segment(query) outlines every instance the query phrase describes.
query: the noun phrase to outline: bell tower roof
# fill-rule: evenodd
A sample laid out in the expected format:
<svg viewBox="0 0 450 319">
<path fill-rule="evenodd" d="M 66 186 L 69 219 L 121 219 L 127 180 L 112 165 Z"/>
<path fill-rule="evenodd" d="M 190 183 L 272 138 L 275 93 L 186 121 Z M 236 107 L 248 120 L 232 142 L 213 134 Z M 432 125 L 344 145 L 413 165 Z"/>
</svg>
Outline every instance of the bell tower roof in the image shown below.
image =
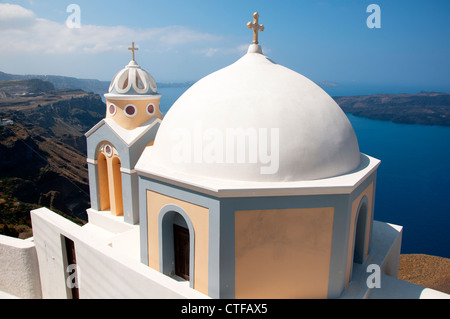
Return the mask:
<svg viewBox="0 0 450 319">
<path fill-rule="evenodd" d="M 128 48 L 132 53 L 132 59 L 128 64 L 114 76 L 110 84 L 108 92 L 105 96 L 107 98 L 131 98 L 134 96 L 139 96 L 141 97 L 151 95 L 157 95 L 157 86 L 155 81 L 151 74 L 140 67 L 135 60 L 135 51 L 139 49 L 134 46 L 134 42 L 132 42 L 132 46 Z"/>
</svg>

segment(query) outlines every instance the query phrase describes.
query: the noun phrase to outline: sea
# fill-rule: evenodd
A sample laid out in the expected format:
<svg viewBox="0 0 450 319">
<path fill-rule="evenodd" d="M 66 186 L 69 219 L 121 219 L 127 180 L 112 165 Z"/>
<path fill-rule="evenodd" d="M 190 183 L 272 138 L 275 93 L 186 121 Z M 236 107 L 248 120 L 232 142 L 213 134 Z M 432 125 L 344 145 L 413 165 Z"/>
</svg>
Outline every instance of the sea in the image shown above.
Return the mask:
<svg viewBox="0 0 450 319">
<path fill-rule="evenodd" d="M 347 114 L 358 138 L 359 147 L 361 152 L 381 160 L 377 175 L 374 219 L 381 221 L 403 226 L 401 254 L 420 253 L 450 258 L 450 127 L 402 124 L 397 124 L 386 121 L 374 120 Z M 323 88 L 332 96 L 341 96 L 386 93 L 418 93 L 417 88 L 404 89 L 404 88 L 389 89 L 380 87 L 369 89 L 358 88 L 351 90 L 339 88 Z M 165 114 L 179 97 L 186 91 L 189 87 L 165 87 L 158 90 L 162 94 L 161 105 L 161 111 Z"/>
</svg>

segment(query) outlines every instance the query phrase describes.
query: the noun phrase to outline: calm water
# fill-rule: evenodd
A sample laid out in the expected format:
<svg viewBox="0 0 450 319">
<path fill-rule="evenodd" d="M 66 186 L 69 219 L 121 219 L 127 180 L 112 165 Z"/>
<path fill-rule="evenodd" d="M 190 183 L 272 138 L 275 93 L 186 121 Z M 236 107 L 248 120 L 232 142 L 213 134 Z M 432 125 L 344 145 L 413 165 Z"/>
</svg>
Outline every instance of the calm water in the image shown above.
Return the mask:
<svg viewBox="0 0 450 319">
<path fill-rule="evenodd" d="M 450 233 L 449 229 L 450 223 L 450 127 L 396 124 L 357 117 L 347 114 L 357 134 L 361 152 L 382 160 L 378 170 L 375 206 L 375 219 L 403 226 L 402 253 L 422 253 L 441 256 L 450 258 Z M 176 100 L 187 88 L 160 88 L 158 92 L 162 93 L 161 109 L 164 114 Z"/>
<path fill-rule="evenodd" d="M 375 209 L 375 219 L 404 226 L 402 253 L 424 253 L 442 256 L 450 258 L 450 234 L 449 230 L 450 222 L 450 127 L 396 124 L 384 121 L 377 121 L 348 115 L 358 137 L 361 152 L 368 154 L 381 160 L 381 164 L 378 170 Z"/>
</svg>

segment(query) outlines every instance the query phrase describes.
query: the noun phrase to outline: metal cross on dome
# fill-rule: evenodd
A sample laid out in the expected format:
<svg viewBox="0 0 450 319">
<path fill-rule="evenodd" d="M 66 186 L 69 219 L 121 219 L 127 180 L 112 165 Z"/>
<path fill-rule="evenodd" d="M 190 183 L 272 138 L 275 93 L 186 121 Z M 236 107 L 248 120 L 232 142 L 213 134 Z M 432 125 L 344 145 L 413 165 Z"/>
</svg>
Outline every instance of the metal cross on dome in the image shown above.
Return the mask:
<svg viewBox="0 0 450 319">
<path fill-rule="evenodd" d="M 134 42 L 132 42 L 132 46 L 127 49 L 131 51 L 132 51 L 132 60 L 135 61 L 135 51 L 139 50 L 139 48 L 137 48 L 134 46 Z"/>
<path fill-rule="evenodd" d="M 264 25 L 258 23 L 259 17 L 258 11 L 253 14 L 253 24 L 252 22 L 248 22 L 247 25 L 248 29 L 253 29 L 253 44 L 258 44 L 258 32 L 261 31 L 261 32 L 264 31 Z"/>
</svg>

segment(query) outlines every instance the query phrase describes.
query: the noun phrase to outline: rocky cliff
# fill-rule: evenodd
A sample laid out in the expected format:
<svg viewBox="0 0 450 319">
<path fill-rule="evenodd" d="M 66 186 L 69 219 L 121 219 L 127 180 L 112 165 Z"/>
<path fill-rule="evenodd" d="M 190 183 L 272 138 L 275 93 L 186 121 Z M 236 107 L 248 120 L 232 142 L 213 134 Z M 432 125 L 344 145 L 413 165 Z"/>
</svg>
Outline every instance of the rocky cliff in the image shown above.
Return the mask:
<svg viewBox="0 0 450 319">
<path fill-rule="evenodd" d="M 0 118 L 12 120 L 14 124 L 0 126 L 0 233 L 5 229 L 13 235 L 29 232 L 29 208 L 44 206 L 57 211 L 81 223 L 86 219 L 86 209 L 89 205 L 89 192 L 86 159 L 86 140 L 84 133 L 104 117 L 106 107 L 98 95 L 80 90 L 67 89 L 57 90 L 51 83 L 38 80 L 14 80 L 12 81 L 0 81 Z"/>
</svg>

